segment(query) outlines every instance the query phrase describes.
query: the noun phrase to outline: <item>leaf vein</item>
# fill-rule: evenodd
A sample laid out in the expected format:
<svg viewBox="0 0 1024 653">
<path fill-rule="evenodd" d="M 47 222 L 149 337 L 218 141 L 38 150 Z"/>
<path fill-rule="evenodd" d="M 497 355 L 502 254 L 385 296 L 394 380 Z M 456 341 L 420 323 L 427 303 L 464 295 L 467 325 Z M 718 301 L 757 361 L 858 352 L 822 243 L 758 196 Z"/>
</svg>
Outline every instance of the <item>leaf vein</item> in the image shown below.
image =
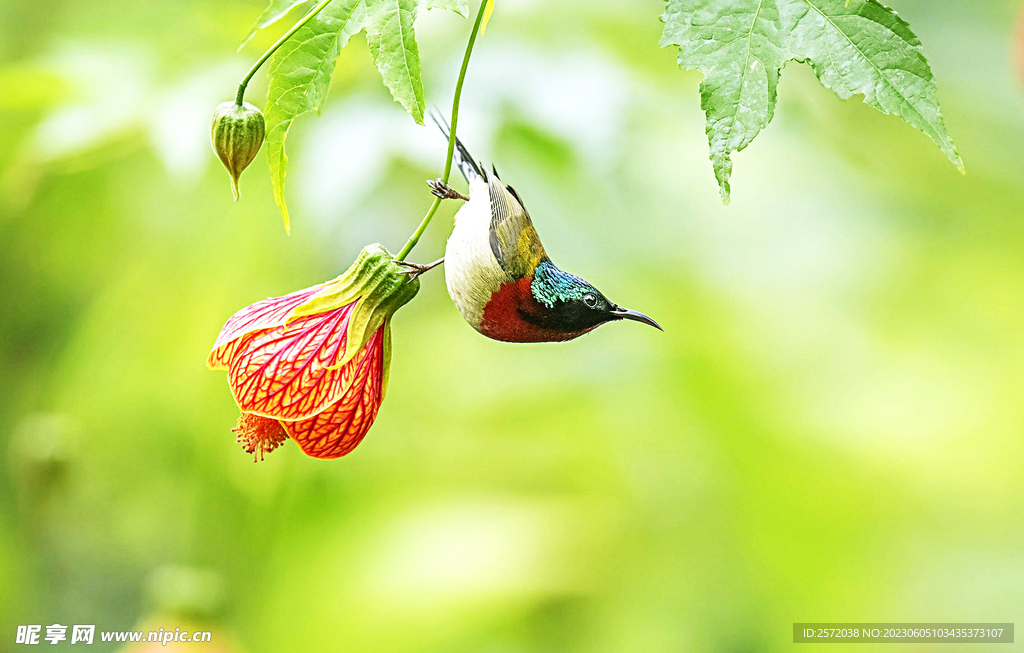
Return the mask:
<svg viewBox="0 0 1024 653">
<path fill-rule="evenodd" d="M 929 136 L 944 143 L 946 139 L 942 138 L 942 130 L 925 117 L 890 79 L 880 67 L 869 57 L 865 53 L 853 39 L 848 35 L 810 0 L 803 0 L 834 28 L 836 32 L 842 35 L 865 61 L 871 65 L 888 87 L 894 91 L 902 101 L 901 103 L 907 107 L 921 119 L 922 123 L 926 125 L 930 131 Z"/>
</svg>

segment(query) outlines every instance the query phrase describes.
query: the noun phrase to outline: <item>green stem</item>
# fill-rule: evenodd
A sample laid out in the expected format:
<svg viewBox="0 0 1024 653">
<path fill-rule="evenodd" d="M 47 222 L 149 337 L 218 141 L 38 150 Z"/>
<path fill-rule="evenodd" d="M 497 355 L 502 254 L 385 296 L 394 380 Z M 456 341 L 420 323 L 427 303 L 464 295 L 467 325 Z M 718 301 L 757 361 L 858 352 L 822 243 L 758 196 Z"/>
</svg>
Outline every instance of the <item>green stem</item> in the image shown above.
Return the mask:
<svg viewBox="0 0 1024 653">
<path fill-rule="evenodd" d="M 241 82 L 236 97 L 236 103 L 239 107 L 243 104 L 245 91 L 249 82 L 254 75 L 278 48 L 303 26 L 329 4 L 332 0 L 322 0 L 277 40 L 255 63 Z"/>
<path fill-rule="evenodd" d="M 460 99 L 464 82 L 472 52 L 488 0 L 482 0 L 475 21 L 466 49 L 460 72 L 455 89 L 452 108 L 447 156 L 442 180 L 447 183 L 450 177 L 454 156 Z M 397 260 L 403 260 L 416 245 L 435 214 L 441 202 L 441 198 L 436 198 L 416 230 L 396 257 Z"/>
</svg>

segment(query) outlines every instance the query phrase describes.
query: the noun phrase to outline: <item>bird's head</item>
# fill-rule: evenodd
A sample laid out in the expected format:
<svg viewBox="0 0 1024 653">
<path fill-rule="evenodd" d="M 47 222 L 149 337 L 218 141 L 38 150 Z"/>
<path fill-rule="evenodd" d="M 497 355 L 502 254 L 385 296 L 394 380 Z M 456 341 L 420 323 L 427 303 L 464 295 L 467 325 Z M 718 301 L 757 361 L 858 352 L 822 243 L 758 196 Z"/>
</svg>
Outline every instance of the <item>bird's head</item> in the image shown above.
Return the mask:
<svg viewBox="0 0 1024 653">
<path fill-rule="evenodd" d="M 633 320 L 663 330 L 654 320 L 645 314 L 616 305 L 591 284 L 585 280 L 561 270 L 549 261 L 543 261 L 536 269 L 531 286 L 532 295 L 543 308 L 542 314 L 537 316 L 544 323 L 539 326 L 565 333 L 580 334 L 585 333 L 607 322 L 621 320 Z"/>
</svg>

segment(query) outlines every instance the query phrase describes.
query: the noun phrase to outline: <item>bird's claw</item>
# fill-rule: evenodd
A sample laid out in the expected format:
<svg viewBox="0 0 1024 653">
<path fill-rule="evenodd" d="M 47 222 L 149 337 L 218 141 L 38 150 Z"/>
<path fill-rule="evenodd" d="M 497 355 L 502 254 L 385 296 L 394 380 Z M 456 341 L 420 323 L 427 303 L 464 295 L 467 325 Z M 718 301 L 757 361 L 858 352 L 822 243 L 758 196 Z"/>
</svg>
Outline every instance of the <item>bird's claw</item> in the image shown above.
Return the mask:
<svg viewBox="0 0 1024 653">
<path fill-rule="evenodd" d="M 398 274 L 406 274 L 410 275 L 410 280 L 415 278 L 441 264 L 445 260 L 442 258 L 427 264 L 422 264 L 405 261 L 396 260 L 395 263 L 408 269 L 402 271 Z"/>
<path fill-rule="evenodd" d="M 433 195 L 441 199 L 460 199 L 468 202 L 469 198 L 454 189 L 439 178 L 434 180 L 428 180 L 427 183 L 430 188 Z"/>
</svg>

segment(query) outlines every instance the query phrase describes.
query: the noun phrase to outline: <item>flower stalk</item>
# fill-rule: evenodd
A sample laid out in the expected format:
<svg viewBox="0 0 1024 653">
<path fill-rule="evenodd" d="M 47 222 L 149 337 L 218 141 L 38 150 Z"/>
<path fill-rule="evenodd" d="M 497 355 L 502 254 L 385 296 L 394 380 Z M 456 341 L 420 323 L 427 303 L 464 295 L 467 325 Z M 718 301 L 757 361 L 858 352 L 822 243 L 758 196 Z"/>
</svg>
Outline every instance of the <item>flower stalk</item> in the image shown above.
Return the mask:
<svg viewBox="0 0 1024 653">
<path fill-rule="evenodd" d="M 456 133 L 462 90 L 473 48 L 483 20 L 489 0 L 482 0 L 468 41 L 459 75 L 455 89 L 450 120 L 450 130 L 447 156 L 442 179 L 446 184 L 450 177 L 453 162 L 456 139 Z M 439 207 L 441 199 L 436 197 L 426 215 L 396 257 L 399 260 L 404 260 L 418 242 Z"/>
<path fill-rule="evenodd" d="M 277 40 L 255 63 L 243 79 L 239 85 L 235 101 L 238 106 L 242 106 L 244 101 L 244 96 L 247 86 L 251 79 L 262 66 L 273 54 L 278 49 L 293 35 L 331 2 L 331 0 L 323 0 L 315 6 L 301 19 L 296 23 Z"/>
</svg>

